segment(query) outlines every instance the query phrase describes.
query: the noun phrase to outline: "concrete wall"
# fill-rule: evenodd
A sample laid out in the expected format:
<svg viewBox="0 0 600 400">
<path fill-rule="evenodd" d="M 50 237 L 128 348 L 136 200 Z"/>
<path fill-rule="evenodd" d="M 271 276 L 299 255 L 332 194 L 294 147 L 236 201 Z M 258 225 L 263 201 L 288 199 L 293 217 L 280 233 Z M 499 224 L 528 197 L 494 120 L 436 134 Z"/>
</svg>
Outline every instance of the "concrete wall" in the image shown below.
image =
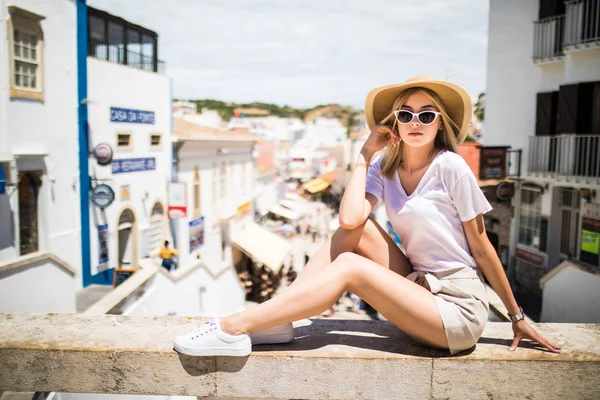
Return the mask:
<svg viewBox="0 0 600 400">
<path fill-rule="evenodd" d="M 64 0 L 52 1 L 16 0 L 8 2 L 1 1 L 0 38 L 0 57 L 2 61 L 0 87 L 0 152 L 17 159 L 16 166 L 19 171 L 36 170 L 42 172 L 42 182 L 38 202 L 40 250 L 50 251 L 74 266 L 80 265 L 80 230 L 79 213 L 72 210 L 79 210 L 77 114 L 76 25 L 75 2 Z M 8 97 L 8 86 L 6 27 L 7 7 L 9 3 L 46 17 L 41 22 L 44 38 L 43 86 L 44 100 L 38 101 Z M 10 188 L 0 202 L 0 260 L 12 259 L 19 255 L 19 227 L 18 194 L 15 188 Z"/>
<path fill-rule="evenodd" d="M 0 312 L 65 313 L 71 313 L 76 312 L 76 298 L 75 294 L 78 280 L 68 271 L 59 266 L 52 259 L 44 259 L 22 267 L 0 272 Z"/>
<path fill-rule="evenodd" d="M 132 296 L 124 305 L 119 307 L 123 311 L 123 315 L 142 316 L 166 316 L 170 315 L 187 316 L 225 316 L 243 310 L 244 306 L 245 294 L 239 284 L 239 280 L 233 268 L 228 268 L 215 278 L 204 268 L 197 268 L 183 279 L 174 281 L 162 273 L 157 273 L 139 299 Z"/>
<path fill-rule="evenodd" d="M 148 256 L 156 249 L 149 248 L 149 226 L 151 213 L 154 205 L 160 204 L 164 210 L 163 239 L 167 237 L 167 187 L 171 172 L 171 129 L 170 84 L 166 76 L 88 57 L 88 105 L 91 149 L 101 143 L 107 143 L 115 150 L 113 160 L 124 159 L 155 158 L 155 170 L 112 174 L 111 165 L 99 166 L 94 158 L 90 158 L 89 163 L 90 176 L 106 180 L 92 183 L 108 183 L 115 192 L 115 202 L 103 211 L 90 203 L 91 265 L 92 276 L 103 270 L 119 266 L 118 254 L 118 224 L 121 213 L 128 209 L 134 213 L 135 221 L 133 232 L 134 247 L 131 265 L 134 265 L 136 259 Z M 154 124 L 111 122 L 110 107 L 116 107 L 154 112 Z M 99 263 L 99 246 L 97 225 L 108 224 L 109 261 L 103 265 Z M 132 145 L 131 151 L 119 151 L 116 146 L 118 133 L 131 133 Z M 161 148 L 156 150 L 150 147 L 150 134 L 161 134 Z M 122 199 L 121 189 L 127 186 L 130 194 L 130 200 Z"/>
<path fill-rule="evenodd" d="M 541 322 L 587 323 L 596 323 L 600 322 L 600 309 L 597 304 L 600 304 L 600 275 L 587 272 L 573 266 L 568 266 L 545 283 L 543 293 Z"/>
</svg>

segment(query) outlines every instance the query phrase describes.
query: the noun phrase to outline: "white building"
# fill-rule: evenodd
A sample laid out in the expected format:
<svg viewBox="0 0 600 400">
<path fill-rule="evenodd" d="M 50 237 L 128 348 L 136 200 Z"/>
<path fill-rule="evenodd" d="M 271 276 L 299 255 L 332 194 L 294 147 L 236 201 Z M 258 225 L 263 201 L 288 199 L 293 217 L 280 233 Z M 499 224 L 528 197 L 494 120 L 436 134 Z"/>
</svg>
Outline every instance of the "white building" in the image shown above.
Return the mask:
<svg viewBox="0 0 600 400">
<path fill-rule="evenodd" d="M 163 74 L 164 64 L 158 60 L 157 33 L 100 10 L 88 8 L 88 17 L 87 102 L 89 131 L 89 150 L 106 143 L 113 151 L 112 162 L 89 157 L 89 170 L 92 200 L 89 204 L 89 230 L 90 244 L 88 257 L 84 257 L 83 274 L 84 286 L 93 283 L 113 283 L 113 274 L 110 270 L 114 268 L 136 269 L 139 260 L 157 253 L 167 237 L 167 186 L 171 176 L 171 107 L 169 78 Z M 107 190 L 106 185 L 114 191 L 114 203 L 107 205 Z M 99 201 L 94 201 L 94 195 L 99 195 Z M 103 189 L 96 192 L 98 185 Z"/>
<path fill-rule="evenodd" d="M 314 148 L 321 147 L 334 147 L 341 144 L 347 138 L 347 128 L 342 125 L 337 119 L 320 117 L 313 122 L 308 123 L 301 137 L 294 143 L 294 147 Z"/>
<path fill-rule="evenodd" d="M 179 265 L 184 268 L 197 263 L 203 263 L 215 278 L 224 273 L 228 282 L 232 279 L 239 285 L 238 274 L 231 275 L 231 270 L 240 273 L 247 270 L 248 263 L 267 267 L 277 275 L 291 248 L 286 241 L 254 223 L 254 187 L 256 173 L 254 155 L 254 147 L 258 138 L 246 131 L 222 130 L 196 125 L 179 118 L 174 118 L 176 174 L 176 186 L 183 186 L 187 200 L 187 205 L 183 208 L 185 215 L 172 220 L 174 242 L 179 251 Z M 232 291 L 231 296 L 239 296 L 238 291 Z M 244 294 L 240 298 L 243 304 Z"/>
<path fill-rule="evenodd" d="M 221 117 L 217 111 L 213 110 L 209 110 L 203 109 L 201 113 L 190 113 L 186 111 L 184 114 L 180 115 L 176 112 L 172 115 L 175 117 L 179 116 L 185 120 L 194 124 L 213 128 L 220 129 L 223 125 L 223 121 Z"/>
<path fill-rule="evenodd" d="M 597 0 L 491 0 L 490 7 L 488 73 L 486 100 L 485 145 L 509 145 L 523 151 L 521 180 L 516 182 L 515 211 L 510 250 L 511 260 L 510 275 L 520 287 L 540 297 L 540 278 L 565 260 L 573 260 L 596 268 L 600 267 L 599 253 L 600 233 L 600 52 L 600 7 Z"/>
<path fill-rule="evenodd" d="M 7 260 L 41 251 L 51 251 L 68 264 L 77 268 L 81 264 L 80 207 L 80 194 L 78 176 L 78 90 L 76 5 L 74 1 L 58 0 L 52 1 L 17 0 L 9 2 L 0 1 L 0 159 L 1 165 L 0 180 L 7 179 L 6 193 L 0 195 L 0 260 Z"/>
</svg>

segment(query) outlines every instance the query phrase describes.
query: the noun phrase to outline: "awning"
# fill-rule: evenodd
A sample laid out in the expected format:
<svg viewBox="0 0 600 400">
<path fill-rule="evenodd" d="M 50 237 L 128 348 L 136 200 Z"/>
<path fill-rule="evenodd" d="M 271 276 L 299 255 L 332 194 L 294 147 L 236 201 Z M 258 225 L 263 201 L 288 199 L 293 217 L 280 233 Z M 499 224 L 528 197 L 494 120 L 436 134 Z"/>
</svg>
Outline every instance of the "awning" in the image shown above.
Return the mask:
<svg viewBox="0 0 600 400">
<path fill-rule="evenodd" d="M 296 220 L 300 218 L 300 214 L 297 213 L 297 212 L 284 207 L 278 204 L 274 205 L 269 208 L 269 212 L 273 213 L 282 217 L 292 220 Z"/>
<path fill-rule="evenodd" d="M 502 182 L 513 183 L 514 183 L 514 180 L 509 178 L 504 178 L 506 179 L 489 179 L 483 180 L 479 179 L 477 180 L 479 188 L 480 187 L 495 186 Z"/>
<path fill-rule="evenodd" d="M 297 212 L 302 214 L 307 213 L 310 211 L 308 205 L 295 201 L 287 199 L 283 199 L 285 200 L 281 200 L 279 204 L 289 209 Z"/>
<path fill-rule="evenodd" d="M 231 241 L 254 260 L 263 264 L 272 270 L 277 275 L 291 249 L 291 245 L 289 241 L 281 237 L 254 223 L 249 223 L 243 230 L 232 235 Z"/>
<path fill-rule="evenodd" d="M 3 169 L 2 165 L 0 163 L 0 195 L 4 195 L 6 192 L 6 178 Z"/>
<path fill-rule="evenodd" d="M 327 181 L 319 178 L 317 178 L 306 182 L 302 185 L 302 188 L 313 194 L 314 194 L 323 190 L 330 186 L 330 182 Z"/>
</svg>

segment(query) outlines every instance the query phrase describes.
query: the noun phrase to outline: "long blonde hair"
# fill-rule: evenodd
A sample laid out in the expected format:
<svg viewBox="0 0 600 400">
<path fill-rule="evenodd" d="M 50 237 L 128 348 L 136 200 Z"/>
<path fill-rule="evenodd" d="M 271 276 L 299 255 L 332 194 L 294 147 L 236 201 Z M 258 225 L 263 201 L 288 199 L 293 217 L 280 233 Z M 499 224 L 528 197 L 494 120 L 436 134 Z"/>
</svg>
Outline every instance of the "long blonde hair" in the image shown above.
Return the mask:
<svg viewBox="0 0 600 400">
<path fill-rule="evenodd" d="M 458 136 L 460 129 L 454 121 L 450 118 L 442 101 L 436 93 L 428 89 L 416 87 L 418 88 L 410 88 L 400 93 L 394 102 L 392 108 L 387 115 L 378 123 L 382 125 L 391 125 L 392 128 L 399 136 L 398 123 L 392 112 L 401 108 L 410 96 L 416 93 L 422 93 L 428 97 L 439 112 L 442 120 L 441 126 L 435 138 L 433 153 L 437 149 L 444 149 L 449 151 L 456 152 L 459 144 Z M 381 164 L 381 174 L 390 179 L 394 177 L 400 167 L 404 166 L 405 158 L 405 153 L 404 142 L 401 141 L 398 146 L 388 146 L 383 156 Z"/>
</svg>

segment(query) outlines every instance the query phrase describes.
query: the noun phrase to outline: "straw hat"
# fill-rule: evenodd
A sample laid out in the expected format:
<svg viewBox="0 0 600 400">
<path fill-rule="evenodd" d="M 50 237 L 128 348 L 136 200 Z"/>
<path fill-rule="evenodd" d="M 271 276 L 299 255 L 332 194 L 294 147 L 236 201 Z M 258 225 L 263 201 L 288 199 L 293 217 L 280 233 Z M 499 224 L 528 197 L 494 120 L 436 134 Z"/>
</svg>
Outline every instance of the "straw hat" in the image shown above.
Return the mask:
<svg viewBox="0 0 600 400">
<path fill-rule="evenodd" d="M 368 93 L 365 104 L 365 118 L 370 130 L 391 112 L 393 104 L 402 91 L 407 89 L 418 87 L 429 89 L 438 95 L 441 99 L 452 121 L 460 128 L 456 134 L 458 141 L 462 142 L 467 134 L 467 130 L 471 123 L 472 115 L 472 100 L 466 91 L 461 87 L 455 84 L 445 81 L 439 81 L 427 76 L 418 76 L 408 79 L 405 83 L 380 87 L 373 89 Z"/>
</svg>

